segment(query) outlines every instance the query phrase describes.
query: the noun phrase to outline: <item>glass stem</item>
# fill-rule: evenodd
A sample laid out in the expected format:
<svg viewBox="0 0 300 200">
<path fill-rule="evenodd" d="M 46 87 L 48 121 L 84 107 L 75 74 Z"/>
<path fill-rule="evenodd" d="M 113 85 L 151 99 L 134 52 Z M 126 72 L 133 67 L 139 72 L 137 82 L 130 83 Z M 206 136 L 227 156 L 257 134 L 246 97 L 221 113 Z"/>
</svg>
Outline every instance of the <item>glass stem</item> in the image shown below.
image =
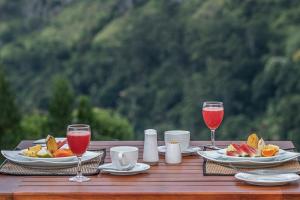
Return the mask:
<svg viewBox="0 0 300 200">
<path fill-rule="evenodd" d="M 78 155 L 78 160 L 77 173 L 77 177 L 82 177 L 81 165 L 81 161 L 82 157 L 81 156 L 79 157 Z"/>
<path fill-rule="evenodd" d="M 211 130 L 211 143 L 213 144 L 211 144 L 214 148 L 215 146 L 215 130 Z"/>
</svg>

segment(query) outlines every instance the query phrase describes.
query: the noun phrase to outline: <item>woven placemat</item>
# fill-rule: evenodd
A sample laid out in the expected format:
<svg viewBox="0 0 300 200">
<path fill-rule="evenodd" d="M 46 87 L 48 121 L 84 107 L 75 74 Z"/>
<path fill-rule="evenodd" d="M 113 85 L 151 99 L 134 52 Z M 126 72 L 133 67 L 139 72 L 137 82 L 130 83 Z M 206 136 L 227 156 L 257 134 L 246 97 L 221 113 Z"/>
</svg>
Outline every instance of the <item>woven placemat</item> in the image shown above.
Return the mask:
<svg viewBox="0 0 300 200">
<path fill-rule="evenodd" d="M 206 160 L 204 160 L 203 165 L 203 175 L 206 176 L 231 176 L 236 174 L 236 170 L 229 166 L 223 165 L 219 165 L 221 164 L 212 161 Z M 287 162 L 282 164 L 282 165 L 272 167 L 264 168 L 258 168 L 261 169 L 279 169 L 290 170 L 288 169 L 295 170 L 299 170 L 300 172 L 300 165 L 298 160 L 294 160 Z M 254 169 L 239 168 L 239 171 L 247 171 L 254 170 Z"/>
<path fill-rule="evenodd" d="M 41 176 L 45 175 L 50 176 L 61 176 L 68 175 L 66 176 L 76 175 L 77 169 L 77 165 L 65 168 L 55 168 L 51 169 L 43 168 L 32 168 L 28 166 L 17 164 L 12 162 L 8 160 L 5 160 L 1 166 L 0 169 L 0 173 L 8 175 L 12 175 L 33 176 Z M 100 171 L 97 167 L 102 164 L 104 163 L 104 158 L 105 160 L 106 153 L 105 149 L 100 149 L 102 150 L 97 150 L 93 152 L 98 152 L 101 154 L 100 155 L 93 159 L 83 164 L 82 165 L 82 171 L 83 175 L 95 175 L 99 173 Z"/>
</svg>

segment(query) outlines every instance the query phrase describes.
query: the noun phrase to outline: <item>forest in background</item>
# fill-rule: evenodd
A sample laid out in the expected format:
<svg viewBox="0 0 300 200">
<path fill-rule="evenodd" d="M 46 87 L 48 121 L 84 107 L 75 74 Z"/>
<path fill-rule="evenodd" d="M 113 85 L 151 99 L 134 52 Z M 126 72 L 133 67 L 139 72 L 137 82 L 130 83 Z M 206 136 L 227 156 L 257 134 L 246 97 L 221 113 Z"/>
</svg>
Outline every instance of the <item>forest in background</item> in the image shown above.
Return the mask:
<svg viewBox="0 0 300 200">
<path fill-rule="evenodd" d="M 244 139 L 253 130 L 266 139 L 279 140 L 292 140 L 300 147 L 300 1 L 286 0 L 130 0 L 106 0 L 90 1 L 68 0 L 0 0 L 0 64 L 4 71 L 0 82 L 0 118 L 1 144 L 5 143 L 7 136 L 12 136 L 11 141 L 21 138 L 36 138 L 49 133 L 62 134 L 67 123 L 76 122 L 92 123 L 98 139 L 143 139 L 143 130 L 147 128 L 155 128 L 161 133 L 169 129 L 184 129 L 192 131 L 192 138 L 204 140 L 209 139 L 209 132 L 203 122 L 201 113 L 202 103 L 206 100 L 224 101 L 225 119 L 215 135 L 217 140 L 231 140 Z M 11 102 L 15 95 L 16 101 L 15 105 L 2 103 Z M 60 114 L 61 109 L 66 115 Z"/>
</svg>

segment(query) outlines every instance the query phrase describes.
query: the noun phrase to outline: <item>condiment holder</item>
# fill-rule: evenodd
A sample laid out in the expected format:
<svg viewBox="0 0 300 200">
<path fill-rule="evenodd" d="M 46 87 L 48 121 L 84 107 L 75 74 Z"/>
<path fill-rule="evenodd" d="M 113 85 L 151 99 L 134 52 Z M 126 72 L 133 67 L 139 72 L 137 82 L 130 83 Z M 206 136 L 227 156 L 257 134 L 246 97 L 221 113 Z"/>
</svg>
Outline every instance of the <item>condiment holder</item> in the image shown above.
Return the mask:
<svg viewBox="0 0 300 200">
<path fill-rule="evenodd" d="M 174 141 L 166 143 L 166 147 L 165 162 L 168 164 L 180 164 L 182 161 L 182 157 L 180 145 L 178 142 Z"/>
<path fill-rule="evenodd" d="M 146 130 L 145 131 L 144 146 L 143 157 L 143 161 L 148 164 L 151 165 L 157 165 L 159 161 L 158 149 L 157 142 L 157 131 L 153 129 L 148 129 Z"/>
</svg>

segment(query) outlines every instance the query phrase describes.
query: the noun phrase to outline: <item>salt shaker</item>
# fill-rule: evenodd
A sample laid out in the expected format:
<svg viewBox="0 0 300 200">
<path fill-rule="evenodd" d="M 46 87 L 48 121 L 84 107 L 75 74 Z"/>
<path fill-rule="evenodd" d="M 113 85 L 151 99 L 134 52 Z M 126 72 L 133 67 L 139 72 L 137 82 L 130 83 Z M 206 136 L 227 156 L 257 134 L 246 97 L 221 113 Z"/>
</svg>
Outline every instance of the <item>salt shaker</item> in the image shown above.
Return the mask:
<svg viewBox="0 0 300 200">
<path fill-rule="evenodd" d="M 144 147 L 143 156 L 143 160 L 144 162 L 149 164 L 150 165 L 157 165 L 159 161 L 158 151 L 157 140 L 157 131 L 153 129 L 147 129 L 146 131 L 145 129 Z"/>
<path fill-rule="evenodd" d="M 180 144 L 177 142 L 168 142 L 170 143 L 166 143 L 166 147 L 165 162 L 168 164 L 178 164 L 182 162 L 182 157 L 181 153 Z"/>
</svg>

